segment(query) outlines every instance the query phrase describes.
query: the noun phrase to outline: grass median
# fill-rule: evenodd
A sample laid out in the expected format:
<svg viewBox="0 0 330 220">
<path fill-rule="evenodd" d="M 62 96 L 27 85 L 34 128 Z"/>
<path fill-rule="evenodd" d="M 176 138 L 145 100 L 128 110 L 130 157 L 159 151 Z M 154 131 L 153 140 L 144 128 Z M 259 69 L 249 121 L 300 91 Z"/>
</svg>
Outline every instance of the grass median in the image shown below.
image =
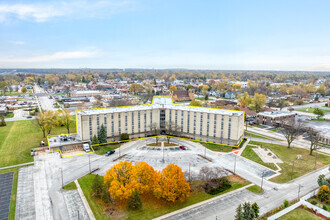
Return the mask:
<svg viewBox="0 0 330 220">
<path fill-rule="evenodd" d="M 326 166 L 330 163 L 330 157 L 322 154 L 317 154 L 316 158 L 315 156 L 316 152 L 313 153 L 313 155 L 309 155 L 309 150 L 301 148 L 297 148 L 293 147 L 289 148 L 284 145 L 279 145 L 261 142 L 251 141 L 248 144 L 261 146 L 269 149 L 279 157 L 283 162 L 278 164 L 282 170 L 280 171 L 281 175 L 275 177 L 270 180 L 279 183 L 284 183 L 290 181 L 292 176 L 293 179 L 297 178 L 313 171 L 316 169 Z M 242 156 L 268 167 L 270 166 L 266 164 L 252 150 L 253 146 L 247 146 L 247 148 L 243 151 Z M 297 155 L 301 155 L 302 159 L 297 159 Z M 293 172 L 291 171 L 293 166 Z M 294 168 L 293 165 L 293 160 L 294 162 Z"/>
</svg>

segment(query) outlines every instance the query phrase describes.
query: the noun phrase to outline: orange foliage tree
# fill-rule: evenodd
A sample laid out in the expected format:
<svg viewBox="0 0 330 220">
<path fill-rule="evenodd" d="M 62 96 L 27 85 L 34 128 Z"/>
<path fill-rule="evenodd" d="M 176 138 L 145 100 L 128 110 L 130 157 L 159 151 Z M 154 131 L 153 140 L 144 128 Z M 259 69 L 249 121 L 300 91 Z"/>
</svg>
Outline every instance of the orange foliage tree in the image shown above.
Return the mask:
<svg viewBox="0 0 330 220">
<path fill-rule="evenodd" d="M 113 166 L 107 171 L 105 176 L 104 178 L 105 184 L 109 184 L 109 188 L 108 190 L 112 198 L 121 200 L 125 200 L 129 198 L 133 193 L 138 186 L 138 178 L 136 170 L 132 162 L 122 161 L 121 162 Z"/>
<path fill-rule="evenodd" d="M 190 192 L 190 188 L 189 183 L 187 183 L 184 177 L 184 173 L 181 168 L 176 165 L 172 164 L 169 164 L 163 169 L 161 173 L 157 172 L 157 175 L 155 175 L 155 182 L 154 195 L 158 198 L 162 198 L 168 201 L 174 202 L 180 200 L 178 201 L 183 201 L 187 198 L 188 198 Z"/>
<path fill-rule="evenodd" d="M 172 164 L 169 165 L 160 172 L 156 172 L 152 167 L 145 162 L 140 162 L 135 165 L 132 162 L 122 161 L 121 162 L 111 167 L 105 174 L 104 181 L 112 198 L 120 200 L 126 200 L 130 198 L 136 190 L 141 194 L 148 192 L 152 192 L 158 199 L 162 198 L 168 201 L 174 202 L 179 201 L 184 201 L 189 196 L 190 190 L 189 182 L 188 184 L 184 177 L 184 173 L 181 168 L 176 165 Z"/>
<path fill-rule="evenodd" d="M 155 170 L 149 165 L 145 162 L 140 162 L 135 165 L 136 171 L 138 178 L 138 184 L 139 182 L 138 188 L 138 192 L 142 194 L 145 192 L 153 190 L 155 174 L 156 174 Z"/>
</svg>

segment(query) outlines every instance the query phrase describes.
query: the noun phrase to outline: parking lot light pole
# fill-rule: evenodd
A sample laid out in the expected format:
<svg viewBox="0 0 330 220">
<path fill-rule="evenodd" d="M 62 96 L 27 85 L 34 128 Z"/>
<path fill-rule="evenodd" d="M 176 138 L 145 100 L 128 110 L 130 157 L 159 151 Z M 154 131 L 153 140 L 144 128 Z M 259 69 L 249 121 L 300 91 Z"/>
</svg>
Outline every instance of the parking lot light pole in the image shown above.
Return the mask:
<svg viewBox="0 0 330 220">
<path fill-rule="evenodd" d="M 315 160 L 314 171 L 316 169 L 317 159 L 317 151 L 315 151 Z"/>
<path fill-rule="evenodd" d="M 263 184 L 264 172 L 263 170 L 262 175 L 261 186 L 260 193 L 261 193 L 263 189 L 262 190 Z"/>
<path fill-rule="evenodd" d="M 293 179 L 293 175 L 294 165 L 295 161 L 293 161 L 292 169 L 291 176 L 291 181 Z"/>
<path fill-rule="evenodd" d="M 235 154 L 235 158 L 234 169 L 234 174 L 237 174 L 235 173 L 236 169 L 236 164 L 237 154 Z"/>
<path fill-rule="evenodd" d="M 61 177 L 62 189 L 63 187 L 63 172 L 62 168 L 58 168 L 61 170 Z"/>
<path fill-rule="evenodd" d="M 90 155 L 89 156 L 89 173 L 91 173 L 91 168 Z"/>
</svg>

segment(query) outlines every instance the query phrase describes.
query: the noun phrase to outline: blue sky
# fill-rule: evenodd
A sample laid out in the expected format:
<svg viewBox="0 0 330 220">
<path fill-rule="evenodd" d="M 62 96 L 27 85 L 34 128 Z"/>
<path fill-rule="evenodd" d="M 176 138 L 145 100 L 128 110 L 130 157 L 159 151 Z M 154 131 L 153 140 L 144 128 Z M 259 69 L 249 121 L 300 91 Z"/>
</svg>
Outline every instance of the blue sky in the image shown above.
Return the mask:
<svg viewBox="0 0 330 220">
<path fill-rule="evenodd" d="M 221 69 L 232 70 L 287 70 L 330 71 L 330 1 L 266 0 L 232 0 L 199 0 L 116 0 L 54 1 L 30 1 L 0 0 L 0 68 L 165 68 Z"/>
</svg>

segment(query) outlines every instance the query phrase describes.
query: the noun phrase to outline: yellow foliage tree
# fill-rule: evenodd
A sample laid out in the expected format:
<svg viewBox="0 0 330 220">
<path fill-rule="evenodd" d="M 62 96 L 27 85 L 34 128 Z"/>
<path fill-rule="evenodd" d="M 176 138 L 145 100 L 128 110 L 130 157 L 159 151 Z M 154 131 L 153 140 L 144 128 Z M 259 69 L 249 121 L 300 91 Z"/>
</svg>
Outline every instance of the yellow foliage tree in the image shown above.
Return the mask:
<svg viewBox="0 0 330 220">
<path fill-rule="evenodd" d="M 175 91 L 177 91 L 177 89 L 176 85 L 171 85 L 169 89 L 170 92 Z"/>
<path fill-rule="evenodd" d="M 129 86 L 129 91 L 135 93 L 143 92 L 144 91 L 144 87 L 140 84 L 136 83 L 132 83 L 134 84 L 131 84 L 130 88 Z"/>
<path fill-rule="evenodd" d="M 238 100 L 238 102 L 240 106 L 241 107 L 243 108 L 248 106 L 252 103 L 252 99 L 247 92 L 244 92 L 244 95 L 239 97 Z"/>
<path fill-rule="evenodd" d="M 258 112 L 265 106 L 266 100 L 266 96 L 262 94 L 255 93 L 255 94 L 252 100 L 251 108 L 256 111 Z"/>
<path fill-rule="evenodd" d="M 189 183 L 187 183 L 184 177 L 184 173 L 181 168 L 176 165 L 172 164 L 169 164 L 163 169 L 161 173 L 157 172 L 155 176 L 155 182 L 154 195 L 158 198 L 162 198 L 168 201 L 172 202 L 179 201 L 183 201 L 187 198 L 189 197 L 190 189 Z"/>
<path fill-rule="evenodd" d="M 238 83 L 234 83 L 232 86 L 235 90 L 240 89 L 241 89 L 242 85 Z"/>
<path fill-rule="evenodd" d="M 202 106 L 202 103 L 201 102 L 197 100 L 194 100 L 190 102 L 190 106 Z"/>
<path fill-rule="evenodd" d="M 176 79 L 176 75 L 174 74 L 170 77 L 169 78 L 170 81 L 175 81 Z"/>
</svg>

